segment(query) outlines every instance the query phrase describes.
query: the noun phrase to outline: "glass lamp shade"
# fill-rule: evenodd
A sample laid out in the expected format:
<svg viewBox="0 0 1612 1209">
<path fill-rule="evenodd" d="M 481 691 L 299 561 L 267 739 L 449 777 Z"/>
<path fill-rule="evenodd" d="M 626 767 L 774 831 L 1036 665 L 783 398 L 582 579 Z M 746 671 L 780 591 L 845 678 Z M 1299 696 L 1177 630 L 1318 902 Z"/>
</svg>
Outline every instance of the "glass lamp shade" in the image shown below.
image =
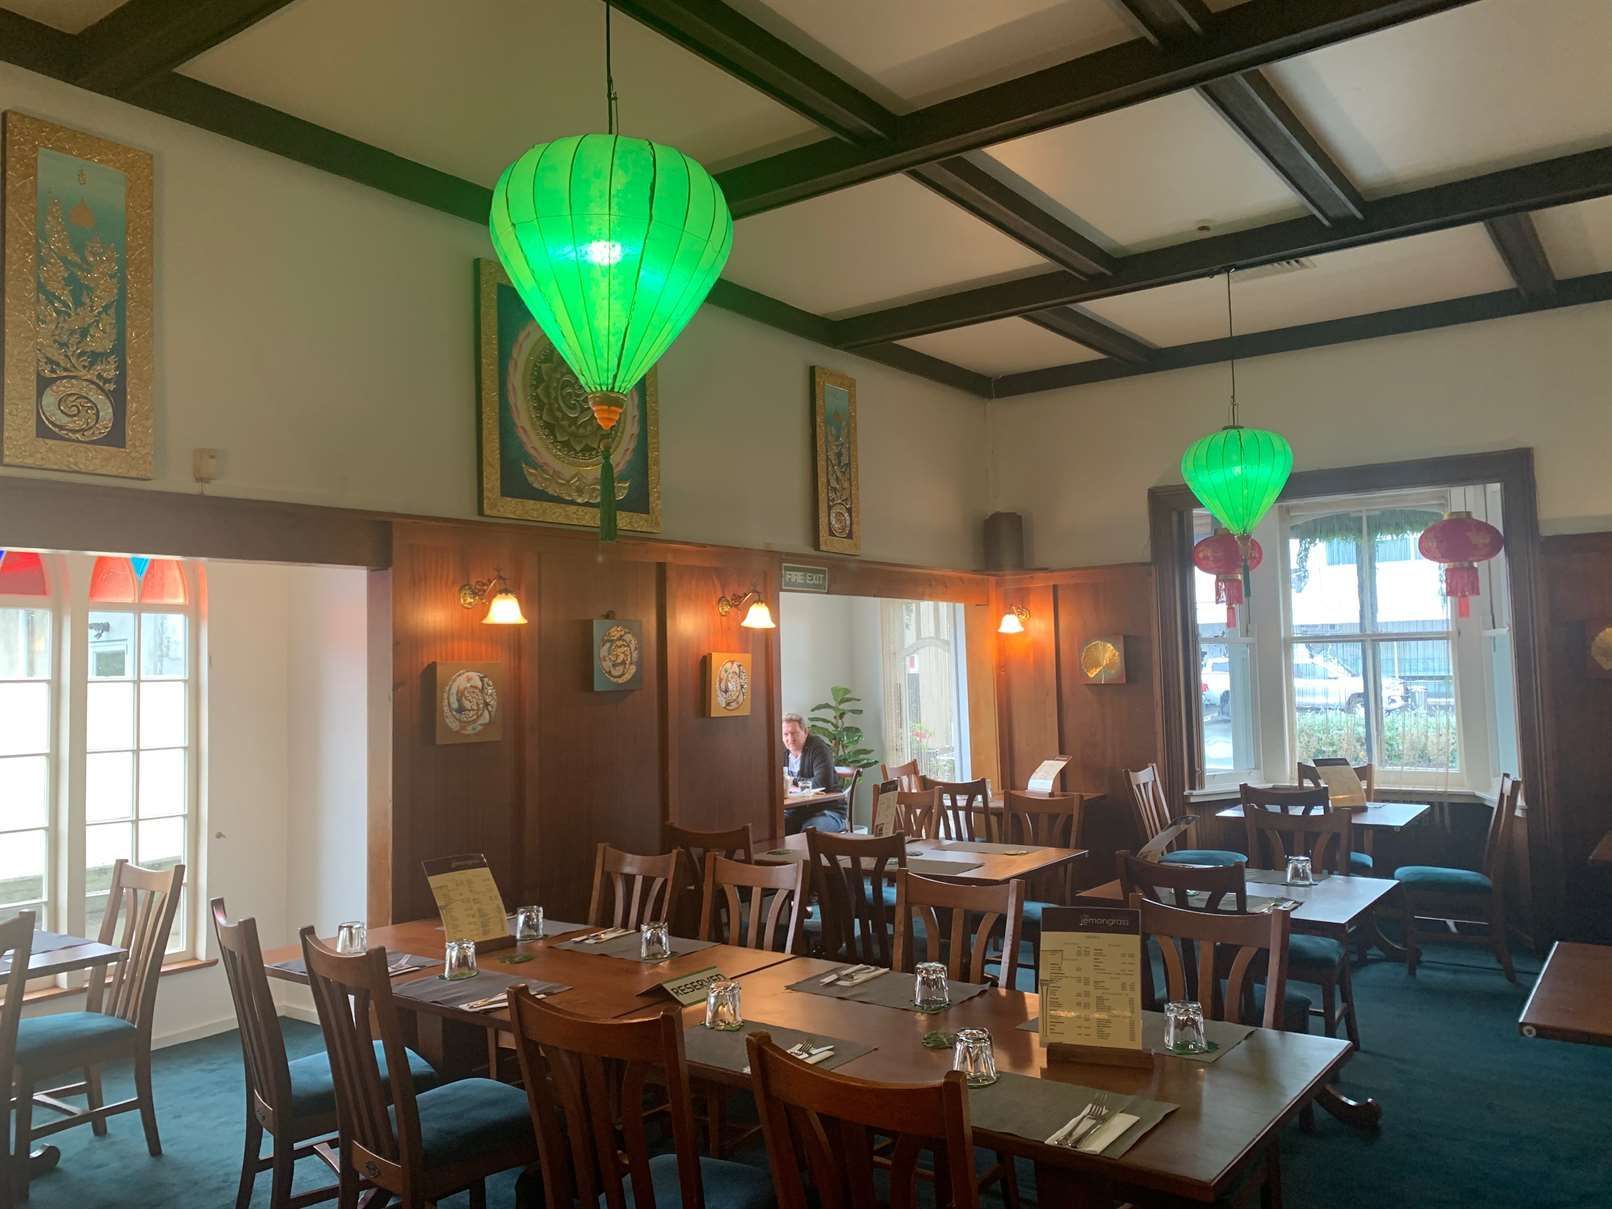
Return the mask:
<svg viewBox="0 0 1612 1209">
<path fill-rule="evenodd" d="M 1273 504 L 1292 473 L 1293 451 L 1284 437 L 1272 431 L 1232 425 L 1199 439 L 1188 448 L 1180 461 L 1183 477 L 1203 506 L 1233 535 L 1249 536 Z"/>
<path fill-rule="evenodd" d="M 491 601 L 486 615 L 483 619 L 483 624 L 494 625 L 525 625 L 527 621 L 523 614 L 517 597 L 511 592 L 505 591 L 496 594 Z"/>
<path fill-rule="evenodd" d="M 741 623 L 742 628 L 775 630 L 776 626 L 771 614 L 769 606 L 765 602 L 757 601 L 750 606 L 745 617 Z"/>
<path fill-rule="evenodd" d="M 1010 610 L 1002 615 L 998 628 L 998 634 L 1022 634 L 1024 630 L 1023 622 L 1017 613 Z"/>
</svg>

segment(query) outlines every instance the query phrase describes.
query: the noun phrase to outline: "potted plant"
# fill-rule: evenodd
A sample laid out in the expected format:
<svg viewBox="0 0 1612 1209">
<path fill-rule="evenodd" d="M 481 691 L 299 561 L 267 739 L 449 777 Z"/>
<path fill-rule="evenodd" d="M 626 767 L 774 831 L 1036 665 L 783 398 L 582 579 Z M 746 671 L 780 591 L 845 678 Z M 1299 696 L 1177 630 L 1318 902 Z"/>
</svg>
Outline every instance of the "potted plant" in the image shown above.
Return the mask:
<svg viewBox="0 0 1612 1209">
<path fill-rule="evenodd" d="M 836 766 L 858 770 L 867 768 L 878 762 L 873 750 L 864 745 L 864 731 L 851 720 L 862 715 L 861 700 L 846 686 L 832 686 L 830 692 L 832 700 L 814 705 L 808 721 L 808 730 L 828 743 L 833 753 Z"/>
</svg>

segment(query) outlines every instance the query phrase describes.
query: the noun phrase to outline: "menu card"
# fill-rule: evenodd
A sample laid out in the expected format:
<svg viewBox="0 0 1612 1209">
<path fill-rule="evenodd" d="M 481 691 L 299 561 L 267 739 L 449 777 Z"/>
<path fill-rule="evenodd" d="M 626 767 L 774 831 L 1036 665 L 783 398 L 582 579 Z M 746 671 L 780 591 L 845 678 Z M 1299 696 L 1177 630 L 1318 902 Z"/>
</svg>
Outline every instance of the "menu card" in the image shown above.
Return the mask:
<svg viewBox="0 0 1612 1209">
<path fill-rule="evenodd" d="M 1128 908 L 1048 908 L 1044 913 L 1040 952 L 1040 1034 L 1044 1045 L 1142 1053 L 1141 954 L 1140 911 Z"/>
<path fill-rule="evenodd" d="M 421 862 L 441 917 L 446 940 L 471 939 L 482 945 L 492 942 L 512 941 L 502 897 L 484 855 L 475 852 Z"/>
<path fill-rule="evenodd" d="M 1054 787 L 1058 777 L 1071 759 L 1065 755 L 1058 755 L 1039 764 L 1032 774 L 1027 785 L 1028 791 L 1049 794 L 1055 792 Z"/>
<path fill-rule="evenodd" d="M 1367 802 L 1364 786 L 1346 758 L 1318 758 L 1313 762 L 1317 772 L 1329 792 L 1329 801 L 1333 807 L 1343 809 L 1363 809 Z"/>
<path fill-rule="evenodd" d="M 894 830 L 897 812 L 897 795 L 899 788 L 899 781 L 891 780 L 876 784 L 874 791 L 874 800 L 872 820 L 872 835 L 883 836 L 891 834 Z"/>
</svg>

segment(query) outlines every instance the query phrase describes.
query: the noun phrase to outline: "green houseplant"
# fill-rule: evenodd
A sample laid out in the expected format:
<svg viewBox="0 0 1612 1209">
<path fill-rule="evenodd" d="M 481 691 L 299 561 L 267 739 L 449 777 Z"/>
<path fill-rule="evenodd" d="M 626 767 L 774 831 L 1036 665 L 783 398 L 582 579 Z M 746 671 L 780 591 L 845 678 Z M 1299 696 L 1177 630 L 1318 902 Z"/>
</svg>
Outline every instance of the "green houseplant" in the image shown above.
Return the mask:
<svg viewBox="0 0 1612 1209">
<path fill-rule="evenodd" d="M 808 731 L 824 740 L 830 745 L 837 766 L 858 769 L 870 767 L 878 762 L 873 751 L 864 745 L 863 729 L 850 720 L 862 714 L 861 699 L 844 686 L 832 686 L 831 691 L 832 700 L 814 705 L 808 723 Z"/>
</svg>

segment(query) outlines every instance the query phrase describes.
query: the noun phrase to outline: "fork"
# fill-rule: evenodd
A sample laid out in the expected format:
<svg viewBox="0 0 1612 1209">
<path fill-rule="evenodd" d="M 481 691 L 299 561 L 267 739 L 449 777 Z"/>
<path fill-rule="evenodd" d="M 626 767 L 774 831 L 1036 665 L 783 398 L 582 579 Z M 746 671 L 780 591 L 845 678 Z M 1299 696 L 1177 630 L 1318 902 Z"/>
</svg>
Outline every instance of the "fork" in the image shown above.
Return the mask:
<svg viewBox="0 0 1612 1209">
<path fill-rule="evenodd" d="M 1078 1147 L 1079 1143 L 1096 1132 L 1106 1121 L 1112 1112 L 1109 1093 L 1101 1091 L 1089 1107 L 1090 1111 L 1087 1120 L 1064 1144 L 1071 1149 Z"/>
</svg>

